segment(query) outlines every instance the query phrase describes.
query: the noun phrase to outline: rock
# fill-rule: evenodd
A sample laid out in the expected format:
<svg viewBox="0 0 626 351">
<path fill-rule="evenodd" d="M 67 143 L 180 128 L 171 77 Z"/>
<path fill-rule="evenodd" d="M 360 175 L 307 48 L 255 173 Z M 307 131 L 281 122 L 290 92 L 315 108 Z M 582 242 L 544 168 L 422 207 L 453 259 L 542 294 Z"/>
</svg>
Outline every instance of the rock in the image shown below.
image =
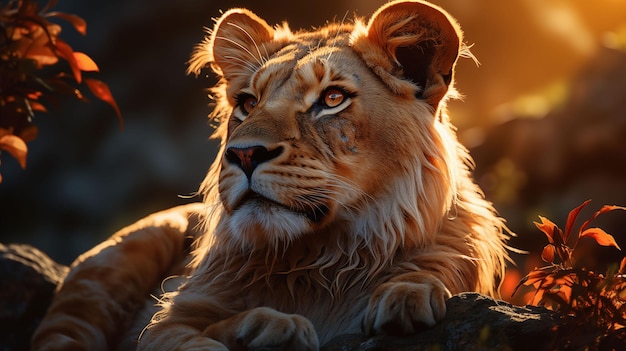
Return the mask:
<svg viewBox="0 0 626 351">
<path fill-rule="evenodd" d="M 68 272 L 68 268 L 55 262 L 42 252 L 28 245 L 13 244 L 5 245 L 0 244 L 0 326 L 0 351 L 19 350 L 29 350 L 30 337 L 39 324 L 50 303 L 57 285 Z"/>
<path fill-rule="evenodd" d="M 322 347 L 322 351 L 397 351 L 420 350 L 549 350 L 554 346 L 558 317 L 555 313 L 539 307 L 529 306 L 524 307 L 516 306 L 475 293 L 462 293 L 451 298 L 447 303 L 447 316 L 435 326 L 411 337 L 377 336 L 372 338 L 363 335 L 353 334 L 339 336 Z M 27 245 L 0 245 L 0 324 L 4 326 L 0 332 L 0 351 L 17 350 L 28 350 L 30 337 L 42 318 L 51 300 L 57 285 L 67 273 L 68 268 L 58 264 L 37 249 Z"/>
<path fill-rule="evenodd" d="M 339 336 L 325 345 L 321 351 L 403 351 L 436 350 L 440 351 L 451 350 L 553 350 L 559 317 L 555 313 L 540 307 L 531 306 L 519 307 L 475 293 L 462 293 L 451 298 L 447 303 L 447 316 L 434 327 L 410 337 L 402 338 L 390 336 L 378 336 L 369 338 L 362 335 L 349 335 Z"/>
</svg>

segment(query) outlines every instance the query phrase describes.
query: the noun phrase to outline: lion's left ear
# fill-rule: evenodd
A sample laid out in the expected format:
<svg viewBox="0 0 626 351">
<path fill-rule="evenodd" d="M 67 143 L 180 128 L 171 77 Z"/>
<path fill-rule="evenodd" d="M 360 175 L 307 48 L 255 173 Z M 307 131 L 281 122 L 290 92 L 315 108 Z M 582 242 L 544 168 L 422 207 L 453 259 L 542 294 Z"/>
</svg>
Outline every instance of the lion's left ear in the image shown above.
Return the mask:
<svg viewBox="0 0 626 351">
<path fill-rule="evenodd" d="M 446 94 L 453 78 L 454 65 L 458 56 L 462 38 L 462 33 L 456 21 L 441 8 L 421 1 L 396 1 L 382 7 L 370 18 L 365 35 L 357 35 L 353 42 L 353 47 L 363 58 L 368 65 L 390 88 L 395 94 L 404 94 L 411 93 L 424 100 L 435 109 Z"/>
</svg>

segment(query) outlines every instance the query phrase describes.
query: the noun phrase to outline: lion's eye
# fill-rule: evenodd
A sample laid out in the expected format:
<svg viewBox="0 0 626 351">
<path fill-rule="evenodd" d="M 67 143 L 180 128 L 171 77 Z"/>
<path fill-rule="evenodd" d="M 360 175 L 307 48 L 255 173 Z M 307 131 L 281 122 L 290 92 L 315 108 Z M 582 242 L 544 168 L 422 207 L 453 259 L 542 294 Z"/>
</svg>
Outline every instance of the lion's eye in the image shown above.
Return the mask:
<svg viewBox="0 0 626 351">
<path fill-rule="evenodd" d="M 254 109 L 257 106 L 258 102 L 257 98 L 249 94 L 244 93 L 236 97 L 237 105 L 237 110 L 235 110 L 235 116 L 241 120 L 245 119 Z"/>
<path fill-rule="evenodd" d="M 318 99 L 312 106 L 311 109 L 315 118 L 318 119 L 325 116 L 335 115 L 343 111 L 350 106 L 356 93 L 350 91 L 338 86 L 331 86 L 323 90 Z"/>
<path fill-rule="evenodd" d="M 344 92 L 343 91 L 336 88 L 330 88 L 326 90 L 323 93 L 322 97 L 324 105 L 330 108 L 336 107 L 338 106 L 345 100 L 346 96 Z"/>
<path fill-rule="evenodd" d="M 252 110 L 256 107 L 257 103 L 257 99 L 251 96 L 247 96 L 241 103 L 241 107 L 243 111 L 246 115 L 252 112 Z"/>
</svg>

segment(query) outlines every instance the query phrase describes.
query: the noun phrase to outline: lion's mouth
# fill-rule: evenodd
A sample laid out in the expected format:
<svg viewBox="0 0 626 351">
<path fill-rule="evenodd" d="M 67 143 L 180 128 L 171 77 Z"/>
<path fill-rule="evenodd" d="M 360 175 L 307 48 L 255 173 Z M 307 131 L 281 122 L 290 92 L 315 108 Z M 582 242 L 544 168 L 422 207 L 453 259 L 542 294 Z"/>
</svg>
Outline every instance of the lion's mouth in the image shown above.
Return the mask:
<svg viewBox="0 0 626 351">
<path fill-rule="evenodd" d="M 256 202 L 260 206 L 275 206 L 306 217 L 311 221 L 316 223 L 320 221 L 330 213 L 330 208 L 324 204 L 310 204 L 301 208 L 292 207 L 273 200 L 253 191 L 248 191 L 238 203 L 235 209 L 236 210 L 244 205 L 248 203 Z"/>
</svg>

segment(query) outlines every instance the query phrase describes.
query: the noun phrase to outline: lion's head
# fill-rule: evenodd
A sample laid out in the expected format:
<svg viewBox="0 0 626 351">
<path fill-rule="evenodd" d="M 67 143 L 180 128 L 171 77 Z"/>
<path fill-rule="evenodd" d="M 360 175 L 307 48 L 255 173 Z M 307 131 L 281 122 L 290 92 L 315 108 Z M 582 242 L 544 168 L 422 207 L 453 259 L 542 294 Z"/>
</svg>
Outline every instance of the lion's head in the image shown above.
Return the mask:
<svg viewBox="0 0 626 351">
<path fill-rule="evenodd" d="M 470 54 L 462 40 L 462 33 L 454 20 L 437 7 L 416 1 L 390 3 L 375 13 L 367 24 L 358 19 L 351 23 L 332 24 L 314 31 L 293 32 L 285 25 L 274 28 L 248 10 L 236 9 L 226 12 L 217 22 L 214 29 L 193 55 L 189 71 L 197 73 L 208 64 L 221 79 L 212 92 L 217 104 L 215 115 L 221 124 L 216 133 L 222 140 L 221 150 L 203 186 L 208 202 L 219 202 L 223 231 L 239 245 L 284 247 L 304 237 L 349 234 L 355 246 L 369 246 L 371 251 L 393 256 L 398 248 L 421 246 L 435 241 L 445 221 L 457 215 L 460 193 L 477 192 L 469 176 L 465 149 L 456 141 L 455 133 L 446 116 L 445 104 L 448 97 L 454 95 L 453 76 L 455 63 L 460 54 Z M 456 240 L 466 241 L 460 233 Z"/>
</svg>

